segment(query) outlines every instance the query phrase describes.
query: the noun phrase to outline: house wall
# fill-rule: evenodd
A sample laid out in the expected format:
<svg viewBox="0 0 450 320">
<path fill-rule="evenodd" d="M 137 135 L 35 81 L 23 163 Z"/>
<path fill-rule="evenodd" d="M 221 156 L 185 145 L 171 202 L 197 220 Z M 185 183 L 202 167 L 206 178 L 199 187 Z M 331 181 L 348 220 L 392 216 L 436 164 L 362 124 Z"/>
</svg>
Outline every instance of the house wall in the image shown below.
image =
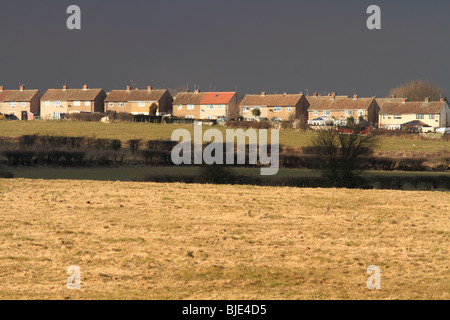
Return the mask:
<svg viewBox="0 0 450 320">
<path fill-rule="evenodd" d="M 40 99 L 43 95 L 39 92 L 37 92 L 32 98 L 30 101 L 25 102 L 25 106 L 22 106 L 22 101 L 17 101 L 16 103 L 16 107 L 12 107 L 10 106 L 10 102 L 0 102 L 0 113 L 7 114 L 9 114 L 14 113 L 20 120 L 22 111 L 26 111 L 29 113 L 31 112 L 37 115 L 39 115 L 40 111 Z"/>
<path fill-rule="evenodd" d="M 181 118 L 185 118 L 187 115 L 191 115 L 194 116 L 195 119 L 200 119 L 201 109 L 201 105 L 194 105 L 194 109 L 193 110 L 189 110 L 187 109 L 187 105 L 181 105 L 181 109 L 177 109 L 179 105 L 173 105 L 173 115 Z"/>
<path fill-rule="evenodd" d="M 50 101 L 48 106 L 45 105 L 45 101 L 41 101 L 41 119 L 50 120 L 54 120 L 54 112 L 65 113 L 90 112 L 97 112 L 101 113 L 104 112 L 104 99 L 106 98 L 106 94 L 103 90 L 102 93 L 97 96 L 95 100 L 88 101 L 90 105 L 85 105 L 86 100 L 82 101 L 80 106 L 75 106 L 73 101 L 61 101 L 61 106 L 56 106 L 54 101 Z"/>
<path fill-rule="evenodd" d="M 150 106 L 155 102 L 158 106 L 157 115 L 168 114 L 172 112 L 173 99 L 169 92 L 166 92 L 160 99 L 159 101 L 141 101 L 145 103 L 145 106 L 141 107 L 139 106 L 139 102 L 125 102 L 124 107 L 118 107 L 119 102 L 105 102 L 104 107 L 105 111 L 110 111 L 120 113 L 128 113 L 149 115 L 150 111 Z M 111 107 L 110 103 L 113 105 Z"/>
<path fill-rule="evenodd" d="M 10 102 L 0 102 L 0 113 L 7 114 L 13 114 L 19 119 L 21 119 L 21 115 L 23 111 L 25 111 L 29 113 L 31 109 L 31 103 L 29 102 L 25 102 L 25 106 L 21 106 L 21 102 L 16 102 L 16 107 L 12 107 L 10 106 Z"/>
<path fill-rule="evenodd" d="M 283 121 L 286 121 L 296 119 L 301 119 L 302 117 L 306 120 L 309 104 L 306 98 L 303 96 L 297 103 L 296 105 L 291 106 L 282 106 L 280 111 L 275 111 L 275 106 L 240 106 L 240 112 L 243 117 L 249 119 L 254 118 L 252 110 L 259 107 L 261 111 L 260 117 L 264 117 L 272 120 L 275 118 L 279 118 Z M 248 111 L 244 111 L 246 107 L 250 109 Z M 290 107 L 291 111 L 286 110 Z"/>
<path fill-rule="evenodd" d="M 435 119 L 430 119 L 429 114 L 424 114 L 424 119 L 417 119 L 417 114 L 402 114 L 400 119 L 394 119 L 394 114 L 385 115 L 381 114 L 379 116 L 379 121 L 380 127 L 386 128 L 390 126 L 395 126 L 395 125 L 399 126 L 405 123 L 416 120 L 420 121 L 432 127 L 450 127 L 450 110 L 447 104 L 440 113 L 434 115 Z"/>
<path fill-rule="evenodd" d="M 168 114 L 172 114 L 173 110 L 173 102 L 174 100 L 171 94 L 167 91 L 166 91 L 159 101 L 159 105 L 158 112 L 159 115 Z"/>
</svg>

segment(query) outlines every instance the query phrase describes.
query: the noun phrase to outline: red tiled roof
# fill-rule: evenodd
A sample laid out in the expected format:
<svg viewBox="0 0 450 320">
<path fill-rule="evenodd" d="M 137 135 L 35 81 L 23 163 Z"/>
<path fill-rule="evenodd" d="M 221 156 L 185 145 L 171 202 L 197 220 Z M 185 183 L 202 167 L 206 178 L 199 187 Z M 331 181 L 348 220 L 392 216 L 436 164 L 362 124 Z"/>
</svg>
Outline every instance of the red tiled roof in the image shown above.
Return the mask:
<svg viewBox="0 0 450 320">
<path fill-rule="evenodd" d="M 206 104 L 228 104 L 234 96 L 235 96 L 236 92 L 207 92 L 205 96 L 201 102 L 201 104 L 205 105 Z"/>
</svg>

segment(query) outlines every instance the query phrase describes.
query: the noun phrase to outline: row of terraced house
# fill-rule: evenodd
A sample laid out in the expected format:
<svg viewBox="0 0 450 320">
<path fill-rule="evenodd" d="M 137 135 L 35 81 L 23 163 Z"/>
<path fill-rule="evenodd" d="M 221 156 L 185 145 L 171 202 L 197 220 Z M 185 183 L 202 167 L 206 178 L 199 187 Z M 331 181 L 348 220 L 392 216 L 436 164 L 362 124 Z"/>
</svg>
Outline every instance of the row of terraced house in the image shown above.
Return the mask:
<svg viewBox="0 0 450 320">
<path fill-rule="evenodd" d="M 129 86 L 122 90 L 113 90 L 107 93 L 102 89 L 90 89 L 86 84 L 80 89 L 70 89 L 65 85 L 60 89 L 50 89 L 43 95 L 37 90 L 26 90 L 22 84 L 18 90 L 7 90 L 0 85 L 0 114 L 23 120 L 32 119 L 37 116 L 45 120 L 55 120 L 64 119 L 67 114 L 76 113 L 100 113 L 111 112 L 138 115 L 171 115 L 176 117 L 201 120 L 227 118 L 239 116 L 246 120 L 261 120 L 280 121 L 300 119 L 314 126 L 345 124 L 352 118 L 355 122 L 364 121 L 371 125 L 389 129 L 400 129 L 409 124 L 435 128 L 440 127 L 450 127 L 450 109 L 448 103 L 443 99 L 432 101 L 428 98 L 423 101 L 409 101 L 403 98 L 360 98 L 356 93 L 353 97 L 337 95 L 333 92 L 326 96 L 318 95 L 306 96 L 302 93 L 294 94 L 267 94 L 263 92 L 259 94 L 247 94 L 242 100 L 237 92 L 201 92 L 197 90 L 193 92 L 179 92 L 174 98 L 167 89 L 154 89 L 150 86 L 143 90 L 133 89 Z"/>
</svg>

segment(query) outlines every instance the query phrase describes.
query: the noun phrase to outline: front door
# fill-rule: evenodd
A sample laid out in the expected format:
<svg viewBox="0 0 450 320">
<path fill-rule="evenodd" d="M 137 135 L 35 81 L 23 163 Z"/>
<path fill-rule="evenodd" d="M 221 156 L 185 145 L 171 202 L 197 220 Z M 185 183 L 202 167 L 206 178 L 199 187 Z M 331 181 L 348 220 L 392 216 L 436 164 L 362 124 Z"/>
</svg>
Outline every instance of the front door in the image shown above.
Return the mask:
<svg viewBox="0 0 450 320">
<path fill-rule="evenodd" d="M 28 120 L 28 112 L 26 111 L 22 111 L 21 114 L 21 120 Z"/>
</svg>

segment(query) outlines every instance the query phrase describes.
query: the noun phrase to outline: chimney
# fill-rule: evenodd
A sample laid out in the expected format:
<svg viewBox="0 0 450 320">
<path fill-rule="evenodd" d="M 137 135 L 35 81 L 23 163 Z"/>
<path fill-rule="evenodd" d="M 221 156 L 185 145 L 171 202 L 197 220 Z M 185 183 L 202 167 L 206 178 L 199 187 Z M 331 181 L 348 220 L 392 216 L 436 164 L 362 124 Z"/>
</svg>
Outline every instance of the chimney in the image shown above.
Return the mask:
<svg viewBox="0 0 450 320">
<path fill-rule="evenodd" d="M 148 91 L 152 91 L 152 86 L 148 86 L 147 89 Z"/>
<path fill-rule="evenodd" d="M 402 103 L 406 103 L 408 99 L 407 98 L 403 98 L 402 101 Z"/>
<path fill-rule="evenodd" d="M 85 84 L 83 87 L 83 90 L 88 90 L 88 85 Z"/>
<path fill-rule="evenodd" d="M 431 97 L 427 97 L 426 99 L 425 97 L 425 103 L 429 103 L 431 99 L 429 98 Z"/>
<path fill-rule="evenodd" d="M 4 91 L 4 87 L 2 86 L 0 86 L 0 92 L 3 92 Z"/>
<path fill-rule="evenodd" d="M 284 91 L 283 96 L 287 96 L 287 93 L 285 92 Z"/>
<path fill-rule="evenodd" d="M 394 99 L 396 98 L 396 95 L 391 95 L 391 98 Z"/>
<path fill-rule="evenodd" d="M 62 87 L 65 92 L 67 89 L 67 85 L 63 85 L 63 87 Z"/>
<path fill-rule="evenodd" d="M 261 96 L 266 96 L 266 92 L 264 91 L 265 92 L 261 92 Z"/>
<path fill-rule="evenodd" d="M 24 84 L 20 85 L 20 91 L 24 91 L 24 85 L 22 85 Z"/>
<path fill-rule="evenodd" d="M 354 94 L 353 99 L 356 100 L 358 99 L 358 95 L 356 94 Z"/>
<path fill-rule="evenodd" d="M 127 85 L 126 89 L 127 91 L 131 91 L 131 86 Z"/>
<path fill-rule="evenodd" d="M 313 96 L 318 97 L 318 93 L 316 91 L 313 95 Z"/>
<path fill-rule="evenodd" d="M 336 99 L 336 94 L 334 91 L 331 95 L 331 99 L 334 99 L 332 100 Z"/>
<path fill-rule="evenodd" d="M 445 102 L 445 99 L 444 98 L 440 98 L 440 102 Z M 0 91 L 2 91 L 2 88 L 4 87 L 0 87 Z"/>
<path fill-rule="evenodd" d="M 195 94 L 199 94 L 200 92 L 201 91 L 197 89 L 196 91 L 195 89 Z"/>
</svg>

